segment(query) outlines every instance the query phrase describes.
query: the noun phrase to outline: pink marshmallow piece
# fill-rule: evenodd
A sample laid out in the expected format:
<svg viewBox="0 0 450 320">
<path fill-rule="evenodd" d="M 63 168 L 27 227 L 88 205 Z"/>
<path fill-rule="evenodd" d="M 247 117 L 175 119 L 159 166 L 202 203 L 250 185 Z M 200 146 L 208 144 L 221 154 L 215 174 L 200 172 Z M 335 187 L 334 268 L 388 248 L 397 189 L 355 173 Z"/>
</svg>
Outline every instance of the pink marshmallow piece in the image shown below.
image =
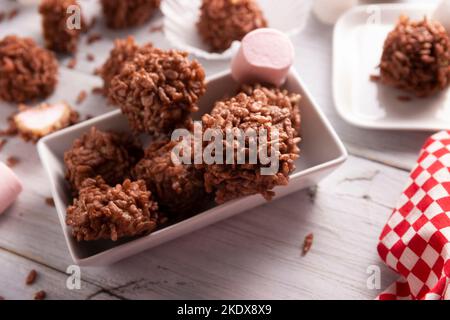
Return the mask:
<svg viewBox="0 0 450 320">
<path fill-rule="evenodd" d="M 11 169 L 2 162 L 0 160 L 0 182 L 1 180 L 0 187 L 0 214 L 2 214 L 6 209 L 12 205 L 12 204 L 17 198 L 23 189 L 21 182 Z"/>
<path fill-rule="evenodd" d="M 276 86 L 281 86 L 285 81 L 290 68 L 293 63 L 295 54 L 293 45 L 288 36 L 277 30 L 268 28 L 257 29 L 249 33 L 242 39 L 240 48 L 233 60 L 231 66 L 232 75 L 235 80 L 240 83 L 254 83 L 259 82 L 272 84 Z"/>
</svg>

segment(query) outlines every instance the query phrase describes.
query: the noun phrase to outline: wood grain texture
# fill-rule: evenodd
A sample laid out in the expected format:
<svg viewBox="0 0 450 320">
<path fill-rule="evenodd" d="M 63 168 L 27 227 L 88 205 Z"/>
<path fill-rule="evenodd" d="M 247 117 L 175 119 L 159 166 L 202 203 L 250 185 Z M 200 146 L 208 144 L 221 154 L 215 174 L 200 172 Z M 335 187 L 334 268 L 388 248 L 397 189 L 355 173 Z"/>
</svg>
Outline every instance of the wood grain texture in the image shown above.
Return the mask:
<svg viewBox="0 0 450 320">
<path fill-rule="evenodd" d="M 373 299 L 379 291 L 367 289 L 367 267 L 374 265 L 382 269 L 382 289 L 397 277 L 383 265 L 376 252 L 377 238 L 403 188 L 409 169 L 415 161 L 420 146 L 429 134 L 372 131 L 355 128 L 342 121 L 334 109 L 331 92 L 331 56 L 332 28 L 322 25 L 311 15 L 304 32 L 293 38 L 297 51 L 296 67 L 300 74 L 352 154 L 346 164 L 320 184 L 316 193 L 306 190 L 260 207 L 105 268 L 82 268 L 83 286 L 81 290 L 68 291 L 65 286 L 65 270 L 72 262 L 69 256 L 55 209 L 45 204 L 45 198 L 50 195 L 48 181 L 40 164 L 35 146 L 15 138 L 10 139 L 0 155 L 2 161 L 12 154 L 22 160 L 14 169 L 25 184 L 25 190 L 16 203 L 0 217 L 0 294 L 6 298 L 30 298 L 33 290 L 24 287 L 23 282 L 27 272 L 33 268 L 41 273 L 36 287 L 48 288 L 49 298 L 104 299 L 222 298 L 325 299 Z M 104 39 L 89 46 L 82 40 L 76 70 L 61 69 L 61 82 L 52 100 L 66 99 L 73 104 L 80 90 L 88 90 L 102 83 L 91 72 L 104 61 L 112 44 L 111 39 L 125 36 L 127 31 L 115 32 L 103 30 L 101 18 L 95 30 L 102 33 Z M 8 28 L 0 27 L 0 38 L 14 28 L 15 33 L 33 36 L 40 42 L 39 18 L 31 8 L 20 12 L 26 18 L 13 20 Z M 161 17 L 156 17 L 148 25 L 133 31 L 139 42 L 152 41 L 165 49 L 170 46 L 160 33 L 149 33 L 150 25 L 160 23 Z M 87 103 L 75 107 L 84 115 L 96 115 L 111 110 L 102 97 L 89 95 Z M 311 251 L 304 257 L 300 257 L 304 236 L 314 232 L 314 241 Z M 227 62 L 202 62 L 209 75 L 226 68 Z M 13 106 L 0 103 L 0 127 L 5 125 L 7 116 L 15 110 Z M 95 62 L 90 62 L 83 59 L 88 52 L 95 53 Z M 0 0 L 0 7 L 12 5 L 10 1 Z M 63 66 L 68 61 L 68 57 L 61 57 Z M 93 15 L 98 8 L 93 7 L 89 14 Z M 83 6 L 94 2 L 83 0 Z"/>
<path fill-rule="evenodd" d="M 45 290 L 48 299 L 57 299 L 61 300 L 74 299 L 86 299 L 89 295 L 93 295 L 101 289 L 94 285 L 82 281 L 81 286 L 81 290 L 71 290 L 67 289 L 66 284 L 67 275 L 63 271 L 56 270 L 22 257 L 16 254 L 0 249 L 1 272 L 0 281 L 0 296 L 7 300 L 30 300 L 34 298 L 34 294 L 41 290 Z M 25 282 L 27 276 L 31 270 L 37 270 L 37 276 L 34 284 L 28 285 Z"/>
</svg>

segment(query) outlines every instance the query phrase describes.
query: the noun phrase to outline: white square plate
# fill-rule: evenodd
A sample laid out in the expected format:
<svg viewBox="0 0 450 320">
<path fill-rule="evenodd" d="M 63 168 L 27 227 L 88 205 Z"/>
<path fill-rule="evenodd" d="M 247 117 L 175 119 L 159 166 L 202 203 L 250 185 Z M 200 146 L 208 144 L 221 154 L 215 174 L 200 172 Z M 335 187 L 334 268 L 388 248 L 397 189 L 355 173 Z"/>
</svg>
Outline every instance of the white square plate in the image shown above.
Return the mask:
<svg viewBox="0 0 450 320">
<path fill-rule="evenodd" d="M 379 74 L 377 67 L 380 61 L 383 45 L 388 32 L 392 30 L 400 15 L 404 14 L 415 20 L 430 14 L 435 6 L 428 4 L 383 4 L 368 6 L 357 6 L 342 16 L 337 23 L 334 30 L 333 57 L 333 92 L 335 104 L 338 112 L 344 119 L 353 125 L 366 128 L 381 129 L 414 130 L 435 131 L 445 129 L 450 129 L 450 91 L 446 90 L 432 97 L 426 98 L 417 98 L 400 90 L 374 82 L 369 79 L 371 74 Z M 409 101 L 403 101 L 398 97 L 408 96 L 413 99 Z M 377 17 L 381 18 L 379 23 L 372 23 Z"/>
<path fill-rule="evenodd" d="M 71 256 L 78 265 L 107 265 L 183 235 L 264 203 L 266 201 L 259 195 L 246 197 L 217 206 L 190 218 L 164 228 L 149 235 L 134 239 L 128 239 L 115 242 L 104 240 L 92 242 L 78 242 L 72 237 L 70 228 L 65 224 L 66 208 L 70 203 L 71 197 L 67 183 L 64 177 L 65 168 L 63 160 L 64 152 L 70 148 L 75 138 L 80 136 L 94 126 L 102 130 L 129 131 L 126 118 L 117 110 L 60 131 L 41 139 L 38 144 L 38 152 L 45 169 L 49 177 L 51 188 L 59 218 Z M 296 163 L 297 170 L 291 174 L 289 186 L 275 188 L 276 199 L 300 189 L 314 185 L 344 162 L 347 156 L 346 150 L 327 120 L 310 96 L 296 73 L 292 71 L 287 79 L 286 87 L 289 91 L 301 93 L 302 129 L 301 156 Z M 238 86 L 228 72 L 208 79 L 207 94 L 200 100 L 200 111 L 197 118 L 210 110 L 213 103 L 227 95 L 231 95 L 236 92 Z"/>
</svg>

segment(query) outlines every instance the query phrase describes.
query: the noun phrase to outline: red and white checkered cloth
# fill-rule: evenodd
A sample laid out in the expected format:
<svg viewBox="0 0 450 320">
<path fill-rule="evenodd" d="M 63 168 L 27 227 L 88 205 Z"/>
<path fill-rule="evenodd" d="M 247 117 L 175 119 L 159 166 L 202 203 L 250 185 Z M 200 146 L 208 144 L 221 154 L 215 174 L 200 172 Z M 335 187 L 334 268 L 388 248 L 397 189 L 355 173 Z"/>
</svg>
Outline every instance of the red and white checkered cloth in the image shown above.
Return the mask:
<svg viewBox="0 0 450 320">
<path fill-rule="evenodd" d="M 444 131 L 436 134 L 428 139 L 422 149 L 416 166 L 411 172 L 407 186 L 382 232 L 378 249 L 379 254 L 386 264 L 400 274 L 402 278 L 377 297 L 381 300 L 404 299 L 450 299 L 450 137 L 450 131 Z"/>
</svg>

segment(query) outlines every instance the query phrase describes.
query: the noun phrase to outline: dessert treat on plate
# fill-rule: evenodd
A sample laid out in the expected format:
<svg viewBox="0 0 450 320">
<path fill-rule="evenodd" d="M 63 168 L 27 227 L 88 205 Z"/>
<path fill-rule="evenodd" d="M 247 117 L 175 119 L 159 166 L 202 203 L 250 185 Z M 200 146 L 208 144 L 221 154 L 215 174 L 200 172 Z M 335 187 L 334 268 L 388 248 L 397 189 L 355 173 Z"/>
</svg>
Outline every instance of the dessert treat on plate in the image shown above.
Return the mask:
<svg viewBox="0 0 450 320">
<path fill-rule="evenodd" d="M 248 94 L 242 92 L 228 100 L 217 102 L 210 114 L 205 114 L 202 119 L 204 133 L 207 129 L 219 130 L 224 138 L 228 131 L 239 129 L 246 134 L 248 129 L 253 129 L 258 135 L 267 130 L 267 143 L 261 141 L 257 144 L 258 150 L 267 147 L 267 153 L 273 155 L 276 170 L 269 174 L 263 173 L 262 169 L 268 167 L 272 164 L 264 164 L 259 156 L 255 163 L 250 163 L 247 156 L 251 150 L 251 139 L 245 140 L 244 144 L 233 143 L 234 153 L 234 158 L 232 163 L 217 164 L 219 163 L 196 165 L 204 171 L 205 186 L 207 192 L 214 192 L 216 202 L 220 204 L 233 199 L 248 195 L 261 194 L 269 201 L 275 193 L 271 190 L 276 186 L 287 185 L 289 180 L 289 175 L 295 168 L 294 162 L 299 156 L 298 144 L 300 140 L 297 131 L 292 125 L 290 107 L 277 106 L 275 102 L 278 98 L 269 98 L 268 93 L 257 87 Z M 240 164 L 237 159 L 238 150 L 246 151 L 247 162 Z M 278 152 L 271 150 L 268 146 L 274 146 L 278 142 Z M 273 141 L 270 132 L 275 132 L 275 128 L 278 132 L 278 138 L 274 137 Z M 223 140 L 223 146 L 227 145 L 227 141 Z"/>
<path fill-rule="evenodd" d="M 172 216 L 186 215 L 192 212 L 196 208 L 200 208 L 205 199 L 206 194 L 204 188 L 203 176 L 201 172 L 195 169 L 193 165 L 185 164 L 174 164 L 171 158 L 172 149 L 177 145 L 177 141 L 159 141 L 151 144 L 145 151 L 144 158 L 140 160 L 133 170 L 133 174 L 136 179 L 141 179 L 145 181 L 148 188 L 157 200 L 162 211 Z"/>
<path fill-rule="evenodd" d="M 83 31 L 85 25 L 82 15 L 79 19 L 79 29 L 76 25 L 72 26 L 76 21 L 69 20 L 73 14 L 70 10 L 71 5 L 80 7 L 76 0 L 42 0 L 39 7 L 39 11 L 42 16 L 42 21 L 43 33 L 46 47 L 51 50 L 61 53 L 72 53 L 76 52 L 80 35 Z"/>
<path fill-rule="evenodd" d="M 401 16 L 394 30 L 390 32 L 384 44 L 383 52 L 380 64 L 380 79 L 382 83 L 402 89 L 412 93 L 419 97 L 426 97 L 446 88 L 450 82 L 450 42 L 449 37 L 445 29 L 439 22 L 429 20 L 425 17 L 422 21 L 411 21 L 407 16 Z"/>
<path fill-rule="evenodd" d="M 66 178 L 70 183 L 74 191 L 79 191 L 84 180 L 88 178 L 94 178 L 98 175 L 102 177 L 108 185 L 113 185 L 123 182 L 125 178 L 129 177 L 131 169 L 142 155 L 142 149 L 140 143 L 133 137 L 123 133 L 103 132 L 93 127 L 89 131 L 74 141 L 71 149 L 65 152 L 64 156 L 64 160 L 66 167 Z"/>
<path fill-rule="evenodd" d="M 22 38 L 12 35 L 0 40 L 0 99 L 9 102 L 23 102 L 36 99 L 45 98 L 53 92 L 57 83 L 58 63 L 53 53 L 40 47 L 30 38 Z"/>
<path fill-rule="evenodd" d="M 144 181 L 133 182 L 127 179 L 123 183 L 112 187 L 106 184 L 104 180 L 99 176 L 84 180 L 78 196 L 74 201 L 72 205 L 67 208 L 66 224 L 72 228 L 72 234 L 79 241 L 89 241 L 103 239 L 110 239 L 114 241 L 124 237 L 131 237 L 150 233 L 157 227 L 158 213 L 158 204 L 152 199 L 151 192 L 147 191 Z"/>
<path fill-rule="evenodd" d="M 197 102 L 206 90 L 204 69 L 196 60 L 190 61 L 187 52 L 175 50 L 166 51 L 156 48 L 143 52 L 137 52 L 132 60 L 126 62 L 117 76 L 112 79 L 108 96 L 111 101 L 119 106 L 128 119 L 131 128 L 136 132 L 144 132 L 156 135 L 170 134 L 175 128 L 188 128 L 192 127 L 191 113 L 198 110 Z"/>
<path fill-rule="evenodd" d="M 65 102 L 61 102 L 59 103 L 51 104 L 43 103 L 35 107 L 29 107 L 22 105 L 20 107 L 20 112 L 13 116 L 14 125 L 20 135 L 27 141 L 32 140 L 34 143 L 44 136 L 74 124 L 78 122 L 79 114 L 74 110 Z"/>
<path fill-rule="evenodd" d="M 2 214 L 7 208 L 11 206 L 13 202 L 17 199 L 23 188 L 21 182 L 11 169 L 6 165 L 2 162 L 0 162 L 0 182 L 1 180 L 0 187 L 0 214 Z"/>
<path fill-rule="evenodd" d="M 230 47 L 233 41 L 240 41 L 246 34 L 255 29 L 267 27 L 267 23 L 262 12 L 256 0 L 202 0 L 202 4 L 200 10 L 200 17 L 197 26 L 200 35 L 206 44 L 207 43 L 214 52 L 220 52 L 224 51 Z"/>
<path fill-rule="evenodd" d="M 238 52 L 233 59 L 231 65 L 232 76 L 237 82 L 244 83 L 253 83 L 257 82 L 264 83 L 269 83 L 276 86 L 281 86 L 286 80 L 289 71 L 294 61 L 295 54 L 293 45 L 289 37 L 277 30 L 267 28 L 263 28 L 252 31 L 243 38 Z"/>
<path fill-rule="evenodd" d="M 114 46 L 110 53 L 109 57 L 105 62 L 96 72 L 103 80 L 104 85 L 103 86 L 104 94 L 108 94 L 107 93 L 111 85 L 111 81 L 115 76 L 119 74 L 125 62 L 132 60 L 135 55 L 138 51 L 150 50 L 152 48 L 152 44 L 148 43 L 141 47 L 137 44 L 132 36 L 130 36 L 124 39 L 116 39 L 114 42 Z"/>
<path fill-rule="evenodd" d="M 158 8 L 159 8 L 161 0 L 128 0 L 124 1 L 112 0 L 101 0 L 104 15 L 106 19 L 106 23 L 109 28 L 116 29 L 137 26 L 141 25 L 148 21 Z"/>
</svg>

